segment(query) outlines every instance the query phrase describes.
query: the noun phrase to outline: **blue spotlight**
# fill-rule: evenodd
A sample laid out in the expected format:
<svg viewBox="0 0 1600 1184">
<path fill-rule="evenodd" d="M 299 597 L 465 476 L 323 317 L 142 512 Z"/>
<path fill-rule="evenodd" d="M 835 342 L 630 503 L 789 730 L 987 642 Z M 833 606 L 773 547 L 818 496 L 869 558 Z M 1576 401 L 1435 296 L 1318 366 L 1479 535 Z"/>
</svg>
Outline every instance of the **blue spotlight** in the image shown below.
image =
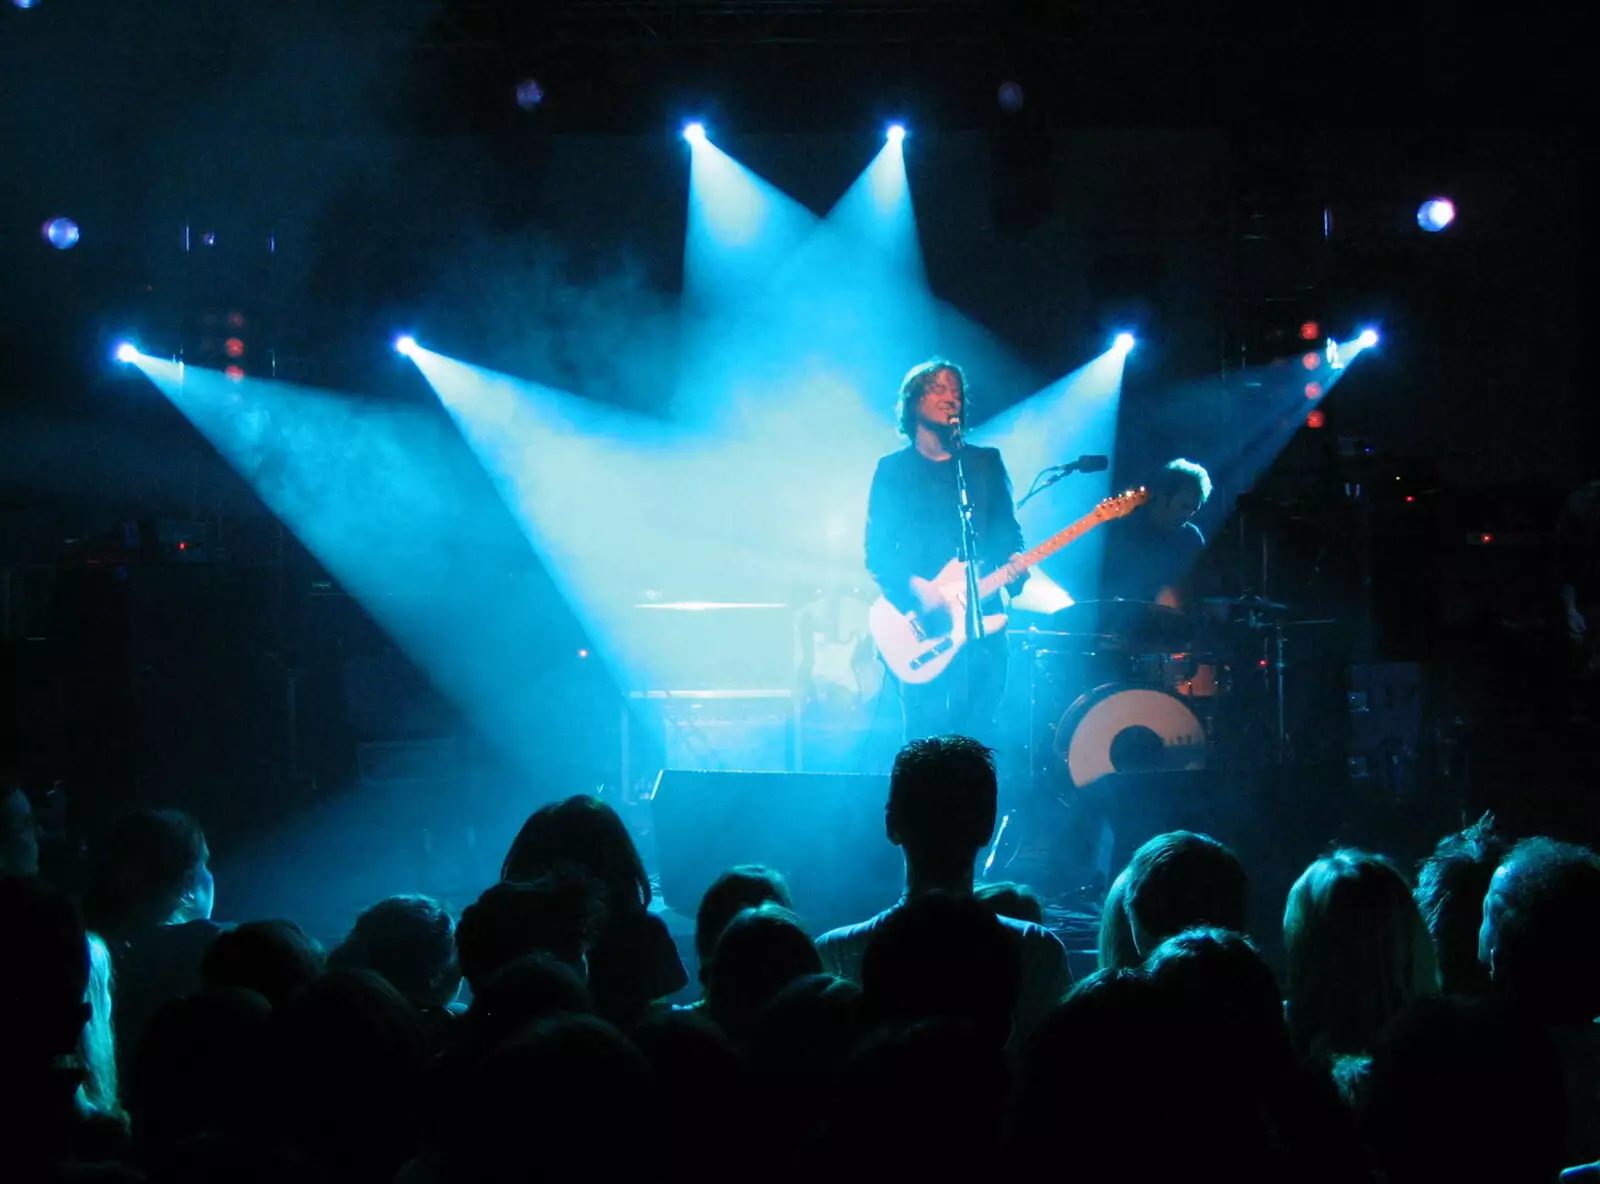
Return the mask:
<svg viewBox="0 0 1600 1184">
<path fill-rule="evenodd" d="M 409 335 L 403 335 L 396 338 L 393 344 L 394 350 L 403 356 L 414 357 L 418 347 L 415 338 Z"/>
<path fill-rule="evenodd" d="M 1424 231 L 1435 233 L 1443 230 L 1454 221 L 1456 211 L 1452 201 L 1447 198 L 1437 197 L 1424 202 L 1419 208 L 1416 217 L 1419 225 Z"/>
<path fill-rule="evenodd" d="M 43 236 L 54 247 L 59 250 L 70 249 L 80 241 L 81 233 L 80 228 L 71 218 L 59 217 L 46 222 L 42 229 Z"/>
<path fill-rule="evenodd" d="M 886 137 L 888 142 L 892 145 L 898 145 L 902 144 L 906 134 L 906 129 L 902 124 L 892 124 L 887 128 Z"/>
<path fill-rule="evenodd" d="M 691 122 L 685 126 L 682 133 L 685 140 L 692 145 L 697 146 L 705 144 L 707 140 L 706 130 L 703 124 L 699 122 Z"/>
<path fill-rule="evenodd" d="M 1135 347 L 1137 343 L 1135 336 L 1131 333 L 1125 332 L 1119 332 L 1113 339 L 1113 350 L 1125 354 L 1131 352 Z"/>
<path fill-rule="evenodd" d="M 526 111 L 531 111 L 538 107 L 543 101 L 545 94 L 542 86 L 536 79 L 528 78 L 518 83 L 515 89 L 515 96 L 518 107 Z"/>
<path fill-rule="evenodd" d="M 1374 347 L 1379 342 L 1379 334 L 1374 330 L 1369 328 L 1363 330 L 1359 335 L 1357 339 L 1357 343 L 1362 349 Z"/>
<path fill-rule="evenodd" d="M 117 344 L 114 350 L 114 356 L 119 363 L 134 363 L 140 356 L 138 349 L 132 343 L 124 341 Z"/>
</svg>

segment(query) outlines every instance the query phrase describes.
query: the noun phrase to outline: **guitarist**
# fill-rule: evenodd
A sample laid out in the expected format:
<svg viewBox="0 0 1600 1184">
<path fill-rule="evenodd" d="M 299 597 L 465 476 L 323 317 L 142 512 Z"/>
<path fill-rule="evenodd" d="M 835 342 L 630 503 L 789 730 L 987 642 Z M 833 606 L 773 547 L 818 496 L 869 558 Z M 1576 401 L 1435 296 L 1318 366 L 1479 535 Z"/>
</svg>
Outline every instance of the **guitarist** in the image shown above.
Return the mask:
<svg viewBox="0 0 1600 1184">
<path fill-rule="evenodd" d="M 865 538 L 865 564 L 890 604 L 902 612 L 916 611 L 935 630 L 947 619 L 951 607 L 930 580 L 960 552 L 961 530 L 955 454 L 968 411 L 963 371 L 953 363 L 937 357 L 912 368 L 901 384 L 897 408 L 900 429 L 909 445 L 880 459 L 871 484 Z M 1005 689 L 1007 642 L 1002 633 L 965 646 L 948 669 L 927 685 L 900 684 L 906 741 L 942 734 L 971 734 L 986 730 Z M 962 464 L 972 505 L 980 574 L 1009 565 L 1022 549 L 1022 532 L 1015 515 L 1010 481 L 998 450 L 969 445 L 962 448 Z M 1027 578 L 1025 570 L 1009 588 L 1013 595 Z"/>
</svg>

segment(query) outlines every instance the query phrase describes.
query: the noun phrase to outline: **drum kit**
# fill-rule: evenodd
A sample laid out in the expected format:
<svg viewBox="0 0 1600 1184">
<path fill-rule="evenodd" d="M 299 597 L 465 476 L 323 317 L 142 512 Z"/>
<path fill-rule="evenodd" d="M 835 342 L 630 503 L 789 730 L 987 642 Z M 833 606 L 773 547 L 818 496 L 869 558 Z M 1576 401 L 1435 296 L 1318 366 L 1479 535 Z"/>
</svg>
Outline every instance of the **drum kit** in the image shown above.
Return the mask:
<svg viewBox="0 0 1600 1184">
<path fill-rule="evenodd" d="M 1054 792 L 1062 788 L 1084 790 L 1111 774 L 1176 772 L 1288 762 L 1284 691 L 1286 606 L 1255 597 L 1204 599 L 1190 615 L 1153 603 L 1119 600 L 1081 602 L 1058 611 L 1039 626 L 1012 633 L 1013 643 L 1027 656 L 1030 770 Z"/>
</svg>

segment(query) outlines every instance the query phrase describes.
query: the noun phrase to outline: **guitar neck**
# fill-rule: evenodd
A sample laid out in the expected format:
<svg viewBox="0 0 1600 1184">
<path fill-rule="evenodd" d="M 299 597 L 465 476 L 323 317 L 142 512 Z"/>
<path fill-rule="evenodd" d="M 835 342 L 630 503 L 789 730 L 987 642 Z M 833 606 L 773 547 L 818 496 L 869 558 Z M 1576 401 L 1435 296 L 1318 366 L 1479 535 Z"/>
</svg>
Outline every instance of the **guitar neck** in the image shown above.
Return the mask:
<svg viewBox="0 0 1600 1184">
<path fill-rule="evenodd" d="M 1022 570 L 1030 569 L 1083 535 L 1106 519 L 1102 509 L 1098 508 L 1061 531 L 1021 555 L 1015 566 Z M 984 577 L 979 584 L 980 597 L 986 598 L 999 591 L 1006 581 L 1004 571 L 995 571 Z"/>
</svg>

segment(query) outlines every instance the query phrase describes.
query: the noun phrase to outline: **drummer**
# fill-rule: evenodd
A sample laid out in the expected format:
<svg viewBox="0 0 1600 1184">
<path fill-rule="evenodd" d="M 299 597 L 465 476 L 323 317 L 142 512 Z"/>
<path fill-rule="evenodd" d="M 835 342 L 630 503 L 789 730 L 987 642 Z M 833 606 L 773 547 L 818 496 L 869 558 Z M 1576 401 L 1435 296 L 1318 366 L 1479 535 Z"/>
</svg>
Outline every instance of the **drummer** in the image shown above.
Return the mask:
<svg viewBox="0 0 1600 1184">
<path fill-rule="evenodd" d="M 1112 521 L 1103 528 L 1106 537 L 1101 598 L 1154 602 L 1185 613 L 1197 607 L 1200 599 L 1215 593 L 1215 577 L 1205 557 L 1206 540 L 1192 518 L 1211 496 L 1212 482 L 1204 466 L 1182 458 L 1169 461 L 1147 484 L 1150 500 L 1126 517 Z"/>
</svg>

